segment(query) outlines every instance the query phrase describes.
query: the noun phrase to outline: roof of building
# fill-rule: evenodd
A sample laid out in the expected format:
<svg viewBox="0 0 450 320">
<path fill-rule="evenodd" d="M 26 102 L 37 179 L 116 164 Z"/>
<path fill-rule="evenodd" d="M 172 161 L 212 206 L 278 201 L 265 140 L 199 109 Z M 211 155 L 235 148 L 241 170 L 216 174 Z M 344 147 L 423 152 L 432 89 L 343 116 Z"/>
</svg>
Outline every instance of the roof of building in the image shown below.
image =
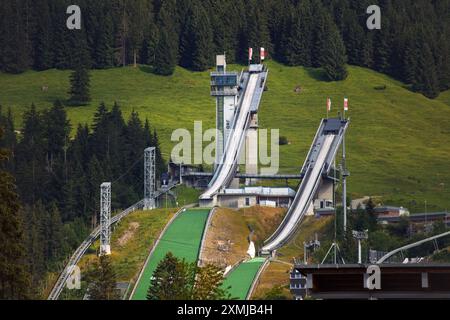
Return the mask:
<svg viewBox="0 0 450 320">
<path fill-rule="evenodd" d="M 388 206 L 382 206 L 378 207 L 375 207 L 374 210 L 375 212 L 386 211 L 394 211 L 407 210 L 407 209 L 402 207 Z"/>
<path fill-rule="evenodd" d="M 295 191 L 290 188 L 284 188 L 264 187 L 244 187 L 246 188 L 234 189 L 225 189 L 222 193 L 218 194 L 224 196 L 243 195 L 249 195 L 268 196 L 295 197 Z"/>
</svg>

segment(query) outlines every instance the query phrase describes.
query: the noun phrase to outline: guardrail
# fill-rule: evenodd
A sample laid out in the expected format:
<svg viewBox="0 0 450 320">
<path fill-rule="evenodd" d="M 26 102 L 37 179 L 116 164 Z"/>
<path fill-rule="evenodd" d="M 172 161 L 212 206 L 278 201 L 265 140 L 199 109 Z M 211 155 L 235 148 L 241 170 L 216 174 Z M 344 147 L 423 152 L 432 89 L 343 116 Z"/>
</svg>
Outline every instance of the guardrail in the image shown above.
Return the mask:
<svg viewBox="0 0 450 320">
<path fill-rule="evenodd" d="M 247 294 L 246 299 L 246 300 L 250 300 L 256 288 L 259 283 L 259 280 L 262 274 L 269 264 L 270 262 L 270 258 L 267 258 L 259 269 L 256 275 L 255 276 L 251 286 Z"/>
<path fill-rule="evenodd" d="M 204 248 L 206 240 L 207 233 L 209 228 L 211 224 L 211 222 L 217 208 L 215 207 L 213 208 L 212 208 L 210 212 L 204 228 L 201 242 L 200 247 L 200 251 L 198 259 L 198 266 L 201 266 L 202 264 L 202 260 L 204 252 Z"/>
<path fill-rule="evenodd" d="M 49 296 L 48 295 L 48 300 L 57 300 L 59 297 L 65 285 L 67 280 L 72 273 L 74 268 L 80 260 L 87 250 L 100 235 L 100 227 L 96 227 L 91 233 L 76 250 L 70 259 L 68 263 L 60 275 Z M 132 212 L 136 211 L 139 208 L 143 207 L 144 200 L 141 200 L 132 206 L 111 218 L 110 225 L 114 224 L 118 222 L 123 218 Z"/>
<path fill-rule="evenodd" d="M 65 268 L 64 268 L 59 277 L 48 297 L 47 300 L 57 300 L 59 297 L 69 277 L 72 273 L 74 268 L 88 249 L 95 241 L 99 237 L 100 233 L 100 227 L 96 227 L 91 233 L 76 250 L 71 257 Z M 129 214 L 137 210 L 138 209 L 142 209 L 144 204 L 144 198 L 138 202 L 120 213 L 112 217 L 110 221 L 110 225 L 117 223 Z M 170 184 L 167 189 L 158 191 L 155 196 L 155 198 L 169 191 L 178 185 L 176 184 Z"/>
</svg>

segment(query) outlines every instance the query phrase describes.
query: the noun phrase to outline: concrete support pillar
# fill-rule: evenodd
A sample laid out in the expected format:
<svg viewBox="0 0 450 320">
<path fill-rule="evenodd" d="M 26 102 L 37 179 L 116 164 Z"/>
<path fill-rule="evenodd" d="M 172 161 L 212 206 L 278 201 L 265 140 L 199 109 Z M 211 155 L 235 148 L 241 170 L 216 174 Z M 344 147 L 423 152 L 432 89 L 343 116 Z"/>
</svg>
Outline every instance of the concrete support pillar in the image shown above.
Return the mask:
<svg viewBox="0 0 450 320">
<path fill-rule="evenodd" d="M 252 114 L 251 124 L 246 136 L 246 142 L 245 146 L 246 154 L 245 154 L 246 172 L 248 174 L 258 174 L 258 118 L 257 114 Z M 251 185 L 257 183 L 256 179 L 246 179 L 246 185 Z"/>
</svg>

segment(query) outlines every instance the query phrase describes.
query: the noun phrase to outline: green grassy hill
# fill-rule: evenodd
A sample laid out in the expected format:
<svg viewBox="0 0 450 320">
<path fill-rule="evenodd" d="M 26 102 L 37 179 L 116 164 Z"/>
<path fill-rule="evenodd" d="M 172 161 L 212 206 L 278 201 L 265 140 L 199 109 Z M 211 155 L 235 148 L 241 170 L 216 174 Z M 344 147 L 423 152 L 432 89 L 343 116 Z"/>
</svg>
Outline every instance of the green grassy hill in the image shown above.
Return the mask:
<svg viewBox="0 0 450 320">
<path fill-rule="evenodd" d="M 321 119 L 325 114 L 325 102 L 328 95 L 333 99 L 333 116 L 341 109 L 344 95 L 350 99 L 350 115 L 352 122 L 348 137 L 348 165 L 352 175 L 349 180 L 349 190 L 354 198 L 366 195 L 382 196 L 385 203 L 405 206 L 415 212 L 424 210 L 424 200 L 428 201 L 428 210 L 434 210 L 450 208 L 450 109 L 450 92 L 445 92 L 437 100 L 430 100 L 419 94 L 412 93 L 401 83 L 381 74 L 360 67 L 349 67 L 349 78 L 343 82 L 322 82 L 320 70 L 284 66 L 275 62 L 269 62 L 270 73 L 268 84 L 269 91 L 264 94 L 259 116 L 261 128 L 280 128 L 280 134 L 287 137 L 291 144 L 281 147 L 281 172 L 297 172 L 302 164 Z M 86 107 L 66 108 L 73 124 L 90 121 L 99 102 L 103 101 L 110 105 L 117 100 L 127 116 L 133 109 L 139 112 L 142 118 L 148 117 L 152 123 L 159 131 L 163 152 L 169 155 L 172 145 L 170 139 L 172 131 L 177 128 L 193 129 L 193 120 L 203 120 L 204 129 L 214 126 L 214 100 L 209 95 L 209 76 L 207 72 L 193 73 L 178 67 L 173 77 L 162 77 L 151 74 L 145 67 L 135 69 L 129 67 L 121 69 L 92 71 L 92 103 Z M 0 105 L 13 107 L 18 127 L 20 125 L 20 114 L 33 102 L 41 109 L 50 106 L 54 100 L 67 98 L 69 71 L 50 70 L 43 72 L 30 71 L 20 75 L 0 74 Z M 48 92 L 41 92 L 43 84 L 49 87 Z M 294 92 L 297 85 L 303 89 L 301 93 Z M 380 86 L 386 85 L 386 90 L 375 90 Z M 229 68 L 239 70 L 242 66 L 231 66 Z"/>
</svg>

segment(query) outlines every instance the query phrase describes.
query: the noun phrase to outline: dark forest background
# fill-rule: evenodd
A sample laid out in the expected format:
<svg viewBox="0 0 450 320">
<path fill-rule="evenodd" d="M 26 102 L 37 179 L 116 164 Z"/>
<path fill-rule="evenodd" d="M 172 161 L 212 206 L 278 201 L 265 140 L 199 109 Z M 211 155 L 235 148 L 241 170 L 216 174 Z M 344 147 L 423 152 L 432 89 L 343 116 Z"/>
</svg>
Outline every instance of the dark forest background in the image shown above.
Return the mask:
<svg viewBox="0 0 450 320">
<path fill-rule="evenodd" d="M 142 122 L 137 112 L 133 112 L 128 120 L 124 119 L 119 106 L 115 104 L 110 108 L 102 104 L 97 108 L 92 126 L 84 125 L 78 126 L 75 137 L 70 136 L 71 126 L 63 106 L 60 102 L 56 102 L 52 108 L 41 112 L 33 105 L 23 115 L 23 127 L 19 136 L 15 130 L 11 110 L 3 110 L 0 106 L 0 151 L 8 150 L 8 157 L 0 161 L 0 176 L 11 176 L 9 184 L 4 186 L 10 188 L 10 192 L 18 194 L 18 198 L 10 202 L 0 197 L 7 210 L 13 206 L 20 208 L 18 217 L 9 220 L 4 211 L 0 212 L 1 238 L 5 237 L 4 243 L 13 241 L 19 246 L 12 250 L 16 255 L 12 263 L 0 267 L 0 280 L 9 279 L 17 272 L 10 266 L 17 264 L 25 268 L 28 283 L 22 292 L 26 292 L 32 297 L 39 297 L 46 285 L 46 274 L 50 271 L 60 271 L 63 263 L 99 222 L 98 218 L 100 203 L 100 184 L 104 182 L 112 182 L 112 206 L 113 210 L 129 207 L 143 198 L 144 149 L 150 146 L 156 146 L 157 177 L 166 170 L 165 164 L 160 151 L 157 132 L 152 129 L 148 121 Z M 20 297 L 3 290 L 7 282 L 0 284 L 0 298 Z M 16 235 L 8 235 L 7 230 L 15 229 Z M 3 258 L 3 249 L 0 254 Z"/>
<path fill-rule="evenodd" d="M 50 68 L 67 69 L 75 67 L 78 55 L 83 52 L 87 58 L 86 63 L 89 67 L 99 69 L 135 63 L 152 65 L 157 74 L 171 74 L 177 64 L 192 70 L 204 70 L 211 66 L 215 53 L 226 52 L 229 62 L 247 62 L 247 47 L 265 47 L 272 58 L 290 65 L 300 65 L 308 67 L 320 67 L 330 63 L 330 49 L 344 47 L 333 55 L 332 59 L 346 61 L 350 64 L 367 67 L 392 76 L 410 85 L 412 89 L 432 98 L 450 87 L 450 0 L 249 0 L 245 1 L 221 0 L 77 0 L 82 12 L 83 24 L 81 32 L 66 29 L 66 9 L 72 2 L 67 0 L 2 0 L 0 6 L 0 69 L 5 72 L 18 73 L 28 69 L 45 70 Z M 366 12 L 368 5 L 377 4 L 382 8 L 382 30 L 368 30 L 366 23 L 369 16 Z"/>
</svg>

